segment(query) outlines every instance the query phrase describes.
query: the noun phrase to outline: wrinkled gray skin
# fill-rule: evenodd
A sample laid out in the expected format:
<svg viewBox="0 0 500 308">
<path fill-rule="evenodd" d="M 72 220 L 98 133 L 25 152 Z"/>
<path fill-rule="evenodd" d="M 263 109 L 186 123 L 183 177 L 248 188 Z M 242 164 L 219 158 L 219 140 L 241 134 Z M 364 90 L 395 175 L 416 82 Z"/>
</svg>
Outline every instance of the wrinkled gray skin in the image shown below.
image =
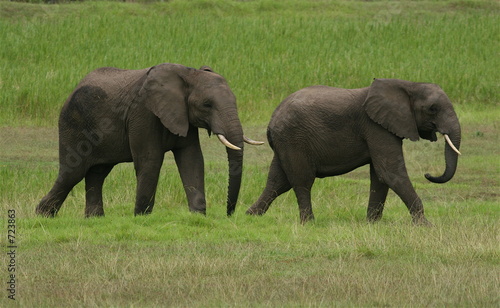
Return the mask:
<svg viewBox="0 0 500 308">
<path fill-rule="evenodd" d="M 210 133 L 223 135 L 231 143 L 242 150 L 226 149 L 229 163 L 229 182 L 227 202 L 227 212 L 230 216 L 235 208 L 240 188 L 243 158 L 243 133 L 237 112 L 236 100 L 225 79 L 205 66 L 199 70 L 175 64 L 166 63 L 140 70 L 123 70 L 115 68 L 101 68 L 92 72 L 83 79 L 63 106 L 59 120 L 59 151 L 60 167 L 58 177 L 53 187 L 36 208 L 36 213 L 45 216 L 54 216 L 73 187 L 85 177 L 86 200 L 85 217 L 104 215 L 102 196 L 102 186 L 105 179 L 115 165 L 122 162 L 134 162 L 137 180 L 135 214 L 146 214 L 151 212 L 154 206 L 157 183 L 165 152 L 172 151 L 187 195 L 189 210 L 205 214 L 206 206 L 204 187 L 204 163 L 199 141 L 198 128 L 205 128 Z"/>
<path fill-rule="evenodd" d="M 302 223 L 314 218 L 311 203 L 311 189 L 315 179 L 344 174 L 369 163 L 371 184 L 367 216 L 369 221 L 376 221 L 381 218 L 389 187 L 405 202 L 415 224 L 427 224 L 421 199 L 414 190 L 407 173 L 403 155 L 402 144 L 404 137 L 416 142 L 420 138 L 437 141 L 436 132 L 448 135 L 455 146 L 459 149 L 461 137 L 460 125 L 449 98 L 438 85 L 391 79 L 375 79 L 370 87 L 358 89 L 342 89 L 323 86 L 312 86 L 293 93 L 282 102 L 275 111 L 269 124 L 267 133 L 269 142 L 274 151 L 274 157 L 271 164 L 265 189 L 258 200 L 247 210 L 247 214 L 261 215 L 265 213 L 275 198 L 293 188 L 299 204 L 300 218 Z M 449 181 L 455 173 L 458 154 L 446 143 L 445 150 L 446 169 L 443 175 L 436 177 L 426 174 L 426 179 L 440 184 Z"/>
</svg>

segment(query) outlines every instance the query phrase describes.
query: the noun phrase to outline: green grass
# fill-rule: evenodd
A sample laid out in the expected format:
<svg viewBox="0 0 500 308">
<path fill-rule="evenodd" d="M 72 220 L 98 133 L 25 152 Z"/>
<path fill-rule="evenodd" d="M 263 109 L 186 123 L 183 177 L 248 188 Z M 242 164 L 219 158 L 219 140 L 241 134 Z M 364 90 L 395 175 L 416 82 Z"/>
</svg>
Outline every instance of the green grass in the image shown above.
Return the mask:
<svg viewBox="0 0 500 308">
<path fill-rule="evenodd" d="M 441 307 L 496 307 L 500 305 L 499 192 L 499 117 L 498 3 L 491 1 L 205 1 L 197 0 L 150 4 L 95 2 L 47 5 L 0 2 L 0 245 L 7 251 L 7 210 L 16 209 L 17 240 L 17 305 L 24 307 L 103 307 L 172 306 L 185 307 L 256 306 Z M 263 217 L 249 217 L 243 213 L 255 201 L 264 187 L 272 152 L 268 145 L 245 148 L 244 180 L 235 216 L 226 218 L 227 161 L 220 142 L 201 133 L 206 166 L 207 217 L 190 213 L 171 153 L 166 156 L 160 179 L 154 212 L 146 217 L 134 217 L 135 179 L 132 164 L 117 165 L 104 184 L 105 218 L 84 219 L 84 187 L 81 183 L 75 187 L 55 220 L 35 216 L 34 207 L 49 190 L 57 174 L 57 116 L 63 102 L 79 80 L 92 69 L 101 66 L 141 68 L 169 61 L 196 67 L 209 65 L 226 77 L 238 98 L 240 115 L 247 136 L 265 141 L 265 127 L 275 106 L 289 93 L 308 85 L 325 84 L 343 87 L 361 87 L 369 85 L 373 76 L 435 82 L 442 86 L 455 104 L 463 128 L 462 154 L 455 179 L 443 185 L 429 183 L 422 174 L 443 172 L 443 142 L 405 142 L 405 155 L 411 179 L 424 204 L 432 228 L 414 227 L 405 205 L 391 191 L 382 220 L 376 224 L 365 223 L 369 186 L 367 166 L 343 176 L 318 180 L 313 187 L 313 209 L 317 220 L 302 227 L 294 194 L 283 194 Z M 6 254 L 0 264 L 0 282 L 8 281 Z M 0 306 L 12 306 L 4 286 L 0 295 Z"/>
<path fill-rule="evenodd" d="M 207 217 L 189 213 L 172 157 L 166 158 L 158 188 L 156 209 L 148 217 L 132 217 L 135 182 L 132 164 L 121 164 L 110 174 L 105 185 L 105 218 L 83 219 L 84 192 L 82 183 L 76 187 L 54 220 L 34 216 L 34 207 L 51 186 L 57 171 L 56 129 L 3 128 L 0 138 L 7 141 L 2 150 L 0 201 L 3 216 L 11 208 L 16 208 L 18 233 L 18 300 L 22 306 L 166 306 L 408 306 L 471 306 L 492 307 L 498 305 L 499 270 L 498 181 L 498 124 L 478 124 L 477 120 L 464 123 L 463 155 L 456 178 L 443 186 L 427 182 L 422 175 L 426 172 L 442 172 L 442 143 L 405 143 L 409 173 L 418 192 L 424 201 L 427 215 L 435 226 L 429 229 L 411 226 L 410 216 L 399 198 L 390 192 L 383 221 L 370 225 L 364 220 L 369 186 L 368 171 L 365 167 L 345 176 L 318 180 L 313 189 L 313 206 L 317 220 L 305 226 L 299 225 L 296 201 L 291 192 L 281 196 L 264 217 L 247 217 L 243 212 L 256 198 L 263 188 L 271 152 L 268 147 L 247 147 L 244 180 L 239 204 L 234 218 L 225 218 L 226 163 L 223 150 L 217 140 L 203 136 L 202 142 L 207 164 L 206 169 L 208 210 Z M 253 127 L 248 132 L 260 138 L 265 130 L 261 127 Z M 34 145 L 39 151 L 24 152 Z"/>
<path fill-rule="evenodd" d="M 297 89 L 314 84 L 324 84 L 350 88 L 368 86 L 373 78 L 395 78 L 439 83 L 457 104 L 471 103 L 491 106 L 497 103 L 500 60 L 497 53 L 499 40 L 498 21 L 499 5 L 492 1 L 405 1 L 399 2 L 317 1 L 174 1 L 170 3 L 134 4 L 95 2 L 67 5 L 34 5 L 0 2 L 0 41 L 3 46 L 0 50 L 0 124 L 12 126 L 21 124 L 53 126 L 62 103 L 80 79 L 93 69 L 103 66 L 138 69 L 166 62 L 179 63 L 195 67 L 209 65 L 226 77 L 238 98 L 243 122 L 251 124 L 265 123 L 279 101 Z"/>
</svg>

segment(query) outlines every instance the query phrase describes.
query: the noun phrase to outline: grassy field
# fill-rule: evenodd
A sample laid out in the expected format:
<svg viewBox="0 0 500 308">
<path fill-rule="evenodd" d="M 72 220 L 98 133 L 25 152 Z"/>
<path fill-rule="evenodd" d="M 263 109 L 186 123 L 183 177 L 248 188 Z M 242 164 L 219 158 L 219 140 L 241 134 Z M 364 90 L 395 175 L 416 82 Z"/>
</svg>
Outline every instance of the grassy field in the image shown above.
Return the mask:
<svg viewBox="0 0 500 308">
<path fill-rule="evenodd" d="M 499 117 L 499 4 L 494 1 L 209 1 L 196 0 L 141 4 L 135 3 L 92 2 L 52 5 L 0 2 L 0 198 L 2 259 L 0 264 L 1 308 L 15 303 L 7 298 L 11 264 L 15 262 L 16 304 L 23 307 L 134 307 L 138 306 L 217 307 L 301 306 L 311 307 L 498 307 L 500 303 Z M 424 203 L 426 214 L 435 227 L 414 227 L 404 204 L 391 191 L 382 221 L 374 225 L 364 222 L 370 182 L 366 166 L 341 177 L 318 180 L 313 188 L 313 205 L 316 221 L 300 226 L 295 196 L 290 192 L 278 198 L 264 217 L 249 217 L 243 212 L 256 200 L 264 186 L 272 151 L 268 146 L 246 147 L 243 185 L 234 217 L 225 217 L 227 170 L 225 152 L 218 141 L 201 133 L 206 166 L 207 216 L 190 214 L 172 156 L 168 153 L 161 174 L 155 210 L 148 217 L 132 217 L 136 182 L 132 164 L 117 165 L 104 184 L 105 218 L 83 219 L 85 189 L 81 183 L 72 191 L 56 219 L 39 218 L 33 213 L 37 202 L 49 191 L 57 173 L 57 117 L 62 103 L 81 78 L 96 67 L 142 68 L 166 61 L 196 67 L 207 64 L 226 77 L 238 99 L 240 115 L 247 136 L 265 141 L 265 127 L 274 108 L 285 96 L 302 87 L 318 83 L 349 88 L 368 86 L 373 78 L 396 78 L 439 83 L 454 102 L 463 128 L 462 155 L 455 179 L 444 185 L 431 184 L 423 177 L 423 173 L 440 174 L 444 167 L 442 142 L 405 142 L 405 153 L 410 177 Z M 15 210 L 15 259 L 8 255 L 9 210 Z"/>
<path fill-rule="evenodd" d="M 166 4 L 85 3 L 78 5 L 31 5 L 0 2 L 0 41 L 2 45 L 0 52 L 0 105 L 2 109 L 0 120 L 3 126 L 34 125 L 54 126 L 61 104 L 81 78 L 95 68 L 105 66 L 136 69 L 167 62 L 179 63 L 194 67 L 209 65 L 227 78 L 239 100 L 243 123 L 266 124 L 276 104 L 287 95 L 305 86 L 323 84 L 349 88 L 369 86 L 373 78 L 395 78 L 439 83 L 458 104 L 492 106 L 497 102 L 500 59 L 498 55 L 498 3 L 478 1 L 405 1 L 399 2 L 321 1 L 174 1 Z"/>
</svg>

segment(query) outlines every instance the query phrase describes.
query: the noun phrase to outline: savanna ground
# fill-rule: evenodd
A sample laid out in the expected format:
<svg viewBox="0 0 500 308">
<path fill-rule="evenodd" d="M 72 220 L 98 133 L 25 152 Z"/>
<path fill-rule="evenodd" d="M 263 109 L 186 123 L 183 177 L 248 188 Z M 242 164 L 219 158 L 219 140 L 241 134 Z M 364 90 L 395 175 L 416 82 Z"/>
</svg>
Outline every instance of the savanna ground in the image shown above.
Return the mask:
<svg viewBox="0 0 500 308">
<path fill-rule="evenodd" d="M 208 307 L 233 306 L 492 307 L 500 306 L 499 195 L 499 80 L 499 4 L 494 1 L 209 1 L 194 0 L 144 4 L 103 2 L 64 3 L 51 5 L 0 2 L 0 197 L 2 261 L 0 271 L 2 286 L 0 306 L 47 307 L 88 306 L 117 307 L 152 306 Z M 208 65 L 226 77 L 238 99 L 240 116 L 246 135 L 265 141 L 265 128 L 274 108 L 285 96 L 305 86 L 320 84 L 351 88 L 368 86 L 373 78 L 395 78 L 439 83 L 454 103 L 463 128 L 462 155 L 456 175 L 448 184 L 432 184 L 423 177 L 423 173 L 440 174 L 444 169 L 443 142 L 405 142 L 405 155 L 412 183 L 423 200 L 427 216 L 435 225 L 429 228 L 412 226 L 410 216 L 402 201 L 390 192 L 382 222 L 371 224 L 364 221 L 370 181 L 367 166 L 343 176 L 318 180 L 313 188 L 313 209 L 317 220 L 304 226 L 299 224 L 297 203 L 292 192 L 279 197 L 263 217 L 249 217 L 243 213 L 263 190 L 272 153 L 268 145 L 245 148 L 244 180 L 235 216 L 226 218 L 227 161 L 220 142 L 201 131 L 206 167 L 207 216 L 190 214 L 171 153 L 166 155 L 152 215 L 134 218 L 135 177 L 132 164 L 117 165 L 104 184 L 105 218 L 83 219 L 84 193 L 82 182 L 73 190 L 55 220 L 34 215 L 35 204 L 49 191 L 57 173 L 57 115 L 64 100 L 81 78 L 96 67 L 143 68 L 164 62 L 179 63 L 195 67 Z M 15 272 L 9 272 L 8 228 L 15 225 Z M 8 299 L 9 274 L 15 274 L 15 301 Z M 15 224 L 8 222 L 8 210 L 15 210 Z"/>
</svg>

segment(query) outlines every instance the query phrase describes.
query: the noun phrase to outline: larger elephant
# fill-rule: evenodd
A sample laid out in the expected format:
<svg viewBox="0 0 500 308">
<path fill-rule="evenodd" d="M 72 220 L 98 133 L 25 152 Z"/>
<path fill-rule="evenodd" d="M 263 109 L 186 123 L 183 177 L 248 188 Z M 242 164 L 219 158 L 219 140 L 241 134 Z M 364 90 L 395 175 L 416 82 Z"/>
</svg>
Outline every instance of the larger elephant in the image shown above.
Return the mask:
<svg viewBox="0 0 500 308">
<path fill-rule="evenodd" d="M 196 69 L 176 64 L 165 63 L 141 70 L 125 70 L 114 68 L 100 68 L 87 75 L 79 84 L 64 104 L 59 119 L 59 174 L 51 190 L 37 206 L 36 213 L 45 216 L 55 216 L 71 189 L 84 178 L 86 194 L 85 216 L 103 216 L 102 186 L 105 179 L 115 165 L 122 162 L 134 162 L 137 181 L 135 208 L 135 215 L 150 213 L 154 207 L 157 183 L 165 152 L 172 151 L 184 186 L 189 208 L 193 212 L 206 213 L 204 186 L 204 163 L 199 141 L 198 128 L 204 128 L 213 133 L 226 145 L 229 164 L 229 182 L 227 198 L 227 215 L 234 212 L 241 184 L 243 157 L 243 141 L 256 143 L 245 137 L 237 113 L 236 99 L 224 78 L 207 67 Z"/>
<path fill-rule="evenodd" d="M 433 141 L 437 140 L 436 132 L 442 133 L 446 139 L 445 154 L 446 167 L 443 175 L 436 177 L 426 174 L 426 178 L 431 182 L 442 183 L 449 181 L 454 175 L 456 170 L 461 138 L 461 131 L 459 121 L 449 98 L 437 84 L 419 83 L 393 79 L 375 79 L 369 87 L 357 89 L 343 89 L 324 86 L 314 86 L 302 89 L 288 96 L 276 109 L 268 126 L 267 137 L 275 154 L 270 167 L 266 186 L 259 199 L 247 210 L 248 214 L 262 215 L 266 212 L 275 198 L 293 188 L 299 204 L 300 218 L 302 223 L 314 218 L 311 203 L 311 189 L 316 178 L 339 175 L 343 174 L 363 165 L 369 164 L 371 184 L 367 215 L 368 220 L 375 221 L 381 218 L 389 187 L 401 198 L 406 205 L 415 223 L 428 224 L 422 202 L 413 187 L 408 176 L 403 155 L 402 143 L 405 138 L 415 141 L 421 138 Z"/>
</svg>

